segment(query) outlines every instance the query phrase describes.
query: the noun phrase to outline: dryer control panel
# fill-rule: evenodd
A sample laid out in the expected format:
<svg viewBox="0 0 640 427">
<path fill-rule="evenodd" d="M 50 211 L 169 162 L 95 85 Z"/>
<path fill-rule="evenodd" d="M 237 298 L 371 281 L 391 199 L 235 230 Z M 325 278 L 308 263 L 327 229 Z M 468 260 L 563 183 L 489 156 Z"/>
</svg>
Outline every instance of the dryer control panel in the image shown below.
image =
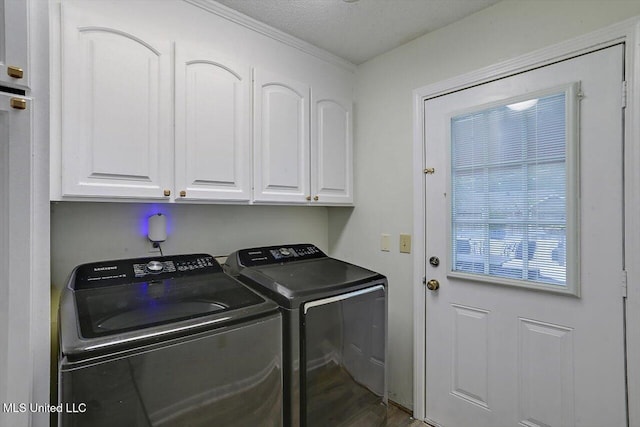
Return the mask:
<svg viewBox="0 0 640 427">
<path fill-rule="evenodd" d="M 327 255 L 314 245 L 310 244 L 289 244 L 289 245 L 265 247 L 242 250 L 238 251 L 238 258 L 239 264 L 246 267 L 263 265 L 280 263 L 292 261 L 296 261 L 326 257 Z"/>
</svg>

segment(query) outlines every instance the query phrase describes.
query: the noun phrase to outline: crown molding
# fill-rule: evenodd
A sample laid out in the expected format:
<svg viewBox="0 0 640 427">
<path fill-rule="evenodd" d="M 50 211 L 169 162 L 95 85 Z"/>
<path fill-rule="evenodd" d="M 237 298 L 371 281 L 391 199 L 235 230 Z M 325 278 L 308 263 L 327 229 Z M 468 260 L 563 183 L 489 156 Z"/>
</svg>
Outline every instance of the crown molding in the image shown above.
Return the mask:
<svg viewBox="0 0 640 427">
<path fill-rule="evenodd" d="M 182 0 L 188 3 L 256 32 L 323 60 L 331 63 L 352 72 L 356 71 L 356 65 L 327 51 L 272 27 L 268 25 L 223 5 L 213 0 Z"/>
</svg>

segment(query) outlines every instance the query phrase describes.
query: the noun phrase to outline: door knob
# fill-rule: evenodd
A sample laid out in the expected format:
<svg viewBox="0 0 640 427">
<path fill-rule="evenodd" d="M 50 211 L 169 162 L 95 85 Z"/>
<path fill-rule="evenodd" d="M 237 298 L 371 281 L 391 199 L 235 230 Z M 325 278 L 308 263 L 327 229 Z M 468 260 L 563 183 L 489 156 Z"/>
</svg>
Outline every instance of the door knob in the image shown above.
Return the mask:
<svg viewBox="0 0 640 427">
<path fill-rule="evenodd" d="M 434 279 L 432 279 L 428 281 L 426 285 L 429 290 L 434 291 L 439 289 L 439 281 Z"/>
</svg>

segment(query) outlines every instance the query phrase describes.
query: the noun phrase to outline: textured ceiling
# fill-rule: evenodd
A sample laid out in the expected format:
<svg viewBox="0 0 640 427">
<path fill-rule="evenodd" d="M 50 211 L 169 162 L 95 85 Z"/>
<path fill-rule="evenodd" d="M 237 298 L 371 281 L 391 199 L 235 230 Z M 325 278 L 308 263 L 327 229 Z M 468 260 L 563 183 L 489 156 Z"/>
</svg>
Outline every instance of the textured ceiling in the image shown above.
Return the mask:
<svg viewBox="0 0 640 427">
<path fill-rule="evenodd" d="M 498 2 L 500 0 L 361 0 L 353 2 L 342 0 L 216 0 L 224 5 L 332 53 L 355 64 L 359 64 L 422 35 L 440 28 Z"/>
</svg>

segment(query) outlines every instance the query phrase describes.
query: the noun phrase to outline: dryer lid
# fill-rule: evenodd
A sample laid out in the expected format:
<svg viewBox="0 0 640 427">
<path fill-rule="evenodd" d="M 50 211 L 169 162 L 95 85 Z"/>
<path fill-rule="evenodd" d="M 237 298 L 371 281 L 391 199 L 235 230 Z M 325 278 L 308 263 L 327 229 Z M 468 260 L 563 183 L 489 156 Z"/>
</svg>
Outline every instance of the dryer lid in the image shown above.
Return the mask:
<svg viewBox="0 0 640 427">
<path fill-rule="evenodd" d="M 308 300 L 315 297 L 320 297 L 330 293 L 335 293 L 356 287 L 362 284 L 368 284 L 372 281 L 384 278 L 380 274 L 364 268 L 332 258 L 322 258 L 258 266 L 243 269 L 240 274 L 245 280 L 256 284 L 269 291 L 268 295 L 272 297 L 272 293 L 290 300 L 303 298 Z"/>
</svg>

